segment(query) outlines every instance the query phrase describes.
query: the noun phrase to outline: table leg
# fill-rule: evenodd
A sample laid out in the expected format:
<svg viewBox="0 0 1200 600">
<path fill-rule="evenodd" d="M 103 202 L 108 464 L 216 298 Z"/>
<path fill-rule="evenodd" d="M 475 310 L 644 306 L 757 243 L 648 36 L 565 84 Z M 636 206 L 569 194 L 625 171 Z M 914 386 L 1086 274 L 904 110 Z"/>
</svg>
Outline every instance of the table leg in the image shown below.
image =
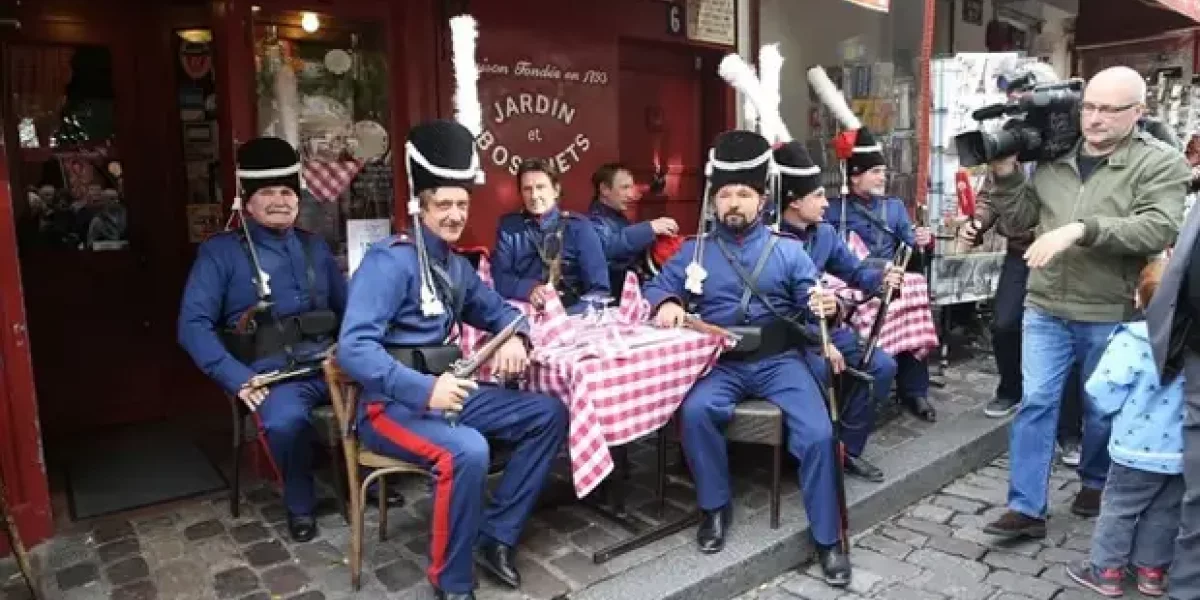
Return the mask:
<svg viewBox="0 0 1200 600">
<path fill-rule="evenodd" d="M 630 468 L 627 446 L 615 446 L 610 448 L 614 462 L 614 470 L 606 480 L 601 484 L 600 489 L 584 498 L 582 504 L 607 519 L 634 533 L 640 533 L 644 528 L 643 523 L 633 518 L 629 513 L 626 506 L 627 484 L 629 480 Z M 599 500 L 595 496 L 604 496 L 605 500 Z"/>
<path fill-rule="evenodd" d="M 701 512 L 697 510 L 686 514 L 673 521 L 667 522 L 638 534 L 633 537 L 597 551 L 593 556 L 593 563 L 600 564 L 606 562 L 617 556 L 630 552 L 671 536 L 690 527 L 698 525 L 701 519 Z"/>
</svg>

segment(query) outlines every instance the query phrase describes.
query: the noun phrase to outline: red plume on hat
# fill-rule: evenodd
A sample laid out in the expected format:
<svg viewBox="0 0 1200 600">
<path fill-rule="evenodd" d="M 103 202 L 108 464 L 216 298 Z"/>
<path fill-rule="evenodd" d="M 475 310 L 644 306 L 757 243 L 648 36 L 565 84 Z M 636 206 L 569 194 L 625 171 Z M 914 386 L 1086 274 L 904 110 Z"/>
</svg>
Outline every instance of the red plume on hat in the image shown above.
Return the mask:
<svg viewBox="0 0 1200 600">
<path fill-rule="evenodd" d="M 807 74 L 810 85 L 820 100 L 833 114 L 843 129 L 833 138 L 833 144 L 837 157 L 841 160 L 847 160 L 853 154 L 853 150 L 857 140 L 857 130 L 861 129 L 862 124 L 847 104 L 844 96 L 832 82 L 823 68 L 819 66 L 810 68 Z"/>
</svg>

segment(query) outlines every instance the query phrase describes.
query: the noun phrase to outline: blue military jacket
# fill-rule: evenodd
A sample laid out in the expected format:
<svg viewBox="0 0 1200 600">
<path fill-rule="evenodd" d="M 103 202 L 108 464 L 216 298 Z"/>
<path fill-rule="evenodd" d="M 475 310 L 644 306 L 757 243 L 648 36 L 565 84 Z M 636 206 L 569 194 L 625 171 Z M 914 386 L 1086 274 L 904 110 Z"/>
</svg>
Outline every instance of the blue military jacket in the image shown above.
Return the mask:
<svg viewBox="0 0 1200 600">
<path fill-rule="evenodd" d="M 408 234 L 400 234 L 376 243 L 368 250 L 350 282 L 349 296 L 339 338 L 337 360 L 343 370 L 362 385 L 367 399 L 397 402 L 415 412 L 424 411 L 437 377 L 416 371 L 396 361 L 387 353 L 386 348 L 397 346 L 432 346 L 446 343 L 457 320 L 484 331 L 498 332 L 521 315 L 482 281 L 467 259 L 453 252 L 446 242 L 422 227 L 421 231 L 436 279 L 445 277 L 436 287 L 445 309 L 442 316 L 426 317 L 420 309 L 420 277 L 416 247 Z"/>
<path fill-rule="evenodd" d="M 752 273 L 773 239 L 765 265 L 755 282 L 757 287 L 778 311 L 787 316 L 799 315 L 802 321 L 811 320 L 812 315 L 807 306 L 809 290 L 817 281 L 818 273 L 799 240 L 789 235 L 773 232 L 759 222 L 741 237 L 719 224 L 706 237 L 701 264 L 708 273 L 703 285 L 703 294 L 694 297 L 685 289 L 686 271 L 695 250 L 696 238 L 688 239 L 654 279 L 647 283 L 643 294 L 655 309 L 668 300 L 675 300 L 686 306 L 691 301 L 696 305 L 700 318 L 709 323 L 722 326 L 754 325 L 760 326 L 769 324 L 777 318 L 758 297 L 751 295 L 745 314 L 740 310 L 746 286 L 717 244 L 719 239 L 748 274 Z"/>
<path fill-rule="evenodd" d="M 589 209 L 589 216 L 599 237 L 611 270 L 616 271 L 627 271 L 644 253 L 655 240 L 655 234 L 649 221 L 632 224 L 623 213 L 595 199 Z"/>
<path fill-rule="evenodd" d="M 538 218 L 523 212 L 508 214 L 501 218 L 492 257 L 492 274 L 496 291 L 505 298 L 527 301 L 534 287 L 545 283 L 547 279 L 547 267 L 540 253 L 548 251 L 545 247 L 546 241 L 557 232 L 563 214 L 555 207 Z M 608 269 L 603 248 L 598 236 L 588 220 L 571 212 L 563 226 L 563 252 L 562 271 L 563 283 L 570 289 L 578 291 L 579 295 L 610 293 Z"/>
<path fill-rule="evenodd" d="M 283 368 L 288 358 L 282 354 L 257 360 L 253 365 L 244 365 L 232 356 L 221 341 L 220 331 L 234 328 L 238 322 L 258 301 L 254 280 L 256 276 L 240 231 L 228 231 L 213 236 L 200 245 L 185 287 L 177 324 L 178 341 L 202 371 L 229 392 L 236 392 L 253 374 Z M 280 233 L 251 222 L 248 228 L 263 270 L 267 273 L 272 294 L 274 317 L 284 317 L 327 308 L 341 315 L 346 301 L 346 280 L 328 246 L 319 235 L 292 228 Z M 324 346 L 305 342 L 293 350 L 293 357 L 299 360 L 310 358 L 325 350 Z"/>
<path fill-rule="evenodd" d="M 909 219 L 907 209 L 902 200 L 895 197 L 872 196 L 869 200 L 852 194 L 849 199 L 853 204 L 848 207 L 844 198 L 831 198 L 825 214 L 825 220 L 835 227 L 844 240 L 850 231 L 854 231 L 868 247 L 871 258 L 890 259 L 896 254 L 897 238 L 882 229 L 863 213 L 868 212 L 876 217 L 909 246 L 915 248 L 915 231 Z"/>
<path fill-rule="evenodd" d="M 815 224 L 805 228 L 797 227 L 783 220 L 782 227 L 784 232 L 794 235 L 802 242 L 807 253 L 819 273 L 828 273 L 841 280 L 851 287 L 870 294 L 875 293 L 882 284 L 883 270 L 867 267 L 855 256 L 839 235 L 833 226 L 825 222 Z"/>
</svg>

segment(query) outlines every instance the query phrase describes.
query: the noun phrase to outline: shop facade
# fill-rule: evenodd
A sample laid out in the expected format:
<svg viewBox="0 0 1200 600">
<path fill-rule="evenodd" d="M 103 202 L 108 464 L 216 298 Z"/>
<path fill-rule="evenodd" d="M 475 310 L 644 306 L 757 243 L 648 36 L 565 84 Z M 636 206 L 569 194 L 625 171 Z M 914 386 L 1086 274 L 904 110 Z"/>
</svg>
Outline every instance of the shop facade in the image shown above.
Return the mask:
<svg viewBox="0 0 1200 600">
<path fill-rule="evenodd" d="M 592 172 L 606 161 L 627 163 L 646 190 L 632 217 L 674 216 L 685 230 L 695 230 L 705 148 L 718 132 L 736 123 L 733 95 L 715 73 L 720 57 L 751 38 L 754 0 L 699 1 L 621 0 L 598 4 L 527 0 L 501 2 L 348 0 L 177 0 L 172 2 L 48 0 L 0 10 L 0 305 L 5 385 L 0 387 L 0 461 L 10 504 L 28 545 L 46 538 L 61 519 L 55 462 L 70 463 L 70 447 L 98 431 L 227 417 L 228 405 L 219 390 L 201 375 L 175 342 L 175 320 L 183 284 L 199 241 L 224 227 L 234 192 L 233 157 L 238 144 L 263 133 L 287 138 L 301 149 L 307 188 L 302 198 L 301 226 L 323 234 L 343 262 L 351 262 L 361 236 L 402 226 L 406 189 L 402 142 L 410 126 L 429 117 L 451 117 L 453 88 L 448 18 L 467 11 L 478 20 L 479 91 L 486 123 L 478 142 L 488 181 L 476 192 L 464 245 L 491 246 L 498 216 L 520 207 L 512 172 L 524 156 L 549 157 L 563 170 L 565 208 L 587 210 Z"/>
</svg>

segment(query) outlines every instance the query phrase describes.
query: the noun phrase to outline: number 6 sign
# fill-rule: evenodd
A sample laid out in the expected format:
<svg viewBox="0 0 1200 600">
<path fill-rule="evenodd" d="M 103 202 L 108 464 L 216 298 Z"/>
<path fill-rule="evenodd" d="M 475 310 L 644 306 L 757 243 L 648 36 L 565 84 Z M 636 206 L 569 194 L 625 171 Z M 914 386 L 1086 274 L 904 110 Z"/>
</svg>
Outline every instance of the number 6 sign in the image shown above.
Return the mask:
<svg viewBox="0 0 1200 600">
<path fill-rule="evenodd" d="M 671 35 L 682 35 L 684 22 L 683 13 L 683 5 L 672 3 L 667 5 L 667 33 Z"/>
</svg>

